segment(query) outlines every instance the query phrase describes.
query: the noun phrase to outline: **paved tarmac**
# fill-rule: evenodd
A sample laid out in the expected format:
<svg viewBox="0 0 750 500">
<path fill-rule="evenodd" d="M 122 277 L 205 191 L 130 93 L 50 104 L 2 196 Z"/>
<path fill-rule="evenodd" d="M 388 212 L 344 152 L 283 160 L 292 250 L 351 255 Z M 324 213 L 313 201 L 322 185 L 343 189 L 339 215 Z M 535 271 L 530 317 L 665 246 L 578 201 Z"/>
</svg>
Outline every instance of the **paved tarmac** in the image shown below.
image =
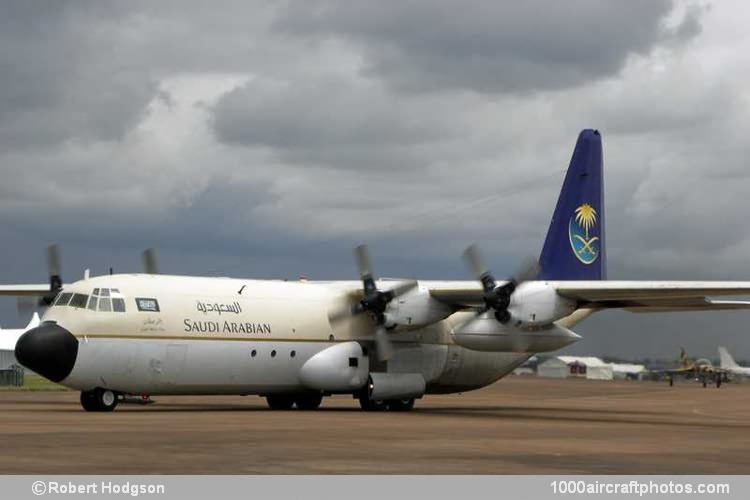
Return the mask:
<svg viewBox="0 0 750 500">
<path fill-rule="evenodd" d="M 327 398 L 319 411 L 270 411 L 259 397 L 159 397 L 151 407 L 124 405 L 109 414 L 85 413 L 80 409 L 77 392 L 0 392 L 0 473 L 120 473 L 325 474 L 329 473 L 442 474 L 624 473 L 655 474 L 750 473 L 750 384 L 727 384 L 718 389 L 684 381 L 671 388 L 665 383 L 617 381 L 553 380 L 509 376 L 490 387 L 461 395 L 426 396 L 411 413 L 361 413 L 355 400 L 347 397 Z"/>
</svg>

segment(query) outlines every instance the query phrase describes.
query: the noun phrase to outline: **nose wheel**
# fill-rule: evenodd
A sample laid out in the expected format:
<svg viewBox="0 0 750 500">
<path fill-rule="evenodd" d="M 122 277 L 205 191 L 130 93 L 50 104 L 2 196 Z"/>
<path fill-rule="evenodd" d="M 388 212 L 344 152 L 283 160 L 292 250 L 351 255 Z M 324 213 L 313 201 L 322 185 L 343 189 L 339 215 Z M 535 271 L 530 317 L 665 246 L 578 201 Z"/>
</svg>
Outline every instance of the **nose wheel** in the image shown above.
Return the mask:
<svg viewBox="0 0 750 500">
<path fill-rule="evenodd" d="M 80 398 L 81 405 L 85 411 L 94 412 L 110 412 L 114 410 L 118 403 L 118 397 L 116 393 L 108 389 L 97 388 L 91 391 L 82 391 Z"/>
</svg>

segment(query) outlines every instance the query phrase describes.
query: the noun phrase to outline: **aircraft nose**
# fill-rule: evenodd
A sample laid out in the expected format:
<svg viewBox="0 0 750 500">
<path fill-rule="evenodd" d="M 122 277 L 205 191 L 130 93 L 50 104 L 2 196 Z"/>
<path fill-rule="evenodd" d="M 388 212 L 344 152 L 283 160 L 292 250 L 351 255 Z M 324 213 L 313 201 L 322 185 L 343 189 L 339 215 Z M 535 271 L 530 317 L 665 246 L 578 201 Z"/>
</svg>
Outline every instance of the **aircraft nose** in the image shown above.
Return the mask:
<svg viewBox="0 0 750 500">
<path fill-rule="evenodd" d="M 55 323 L 45 322 L 23 334 L 18 340 L 15 349 L 15 357 L 23 366 L 41 375 L 54 382 L 59 382 L 66 378 L 72 370 L 76 360 L 78 349 L 78 340 L 69 331 Z"/>
</svg>

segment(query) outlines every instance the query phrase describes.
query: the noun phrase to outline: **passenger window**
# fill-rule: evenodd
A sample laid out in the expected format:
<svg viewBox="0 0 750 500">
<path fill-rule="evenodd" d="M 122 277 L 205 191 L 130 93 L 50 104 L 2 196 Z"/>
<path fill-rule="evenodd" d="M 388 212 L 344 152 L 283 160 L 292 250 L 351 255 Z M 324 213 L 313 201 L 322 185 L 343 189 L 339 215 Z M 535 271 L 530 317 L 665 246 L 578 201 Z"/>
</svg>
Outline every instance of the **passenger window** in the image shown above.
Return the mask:
<svg viewBox="0 0 750 500">
<path fill-rule="evenodd" d="M 113 311 L 116 312 L 125 312 L 125 303 L 124 299 L 120 298 L 112 298 L 112 303 Z"/>
<path fill-rule="evenodd" d="M 71 293 L 61 293 L 58 297 L 58 298 L 54 305 L 57 306 L 64 306 L 68 305 L 73 294 Z"/>
<path fill-rule="evenodd" d="M 71 307 L 81 308 L 85 308 L 88 300 L 88 295 L 83 294 L 79 294 L 75 293 L 69 303 Z"/>
<path fill-rule="evenodd" d="M 100 311 L 107 312 L 111 312 L 112 309 L 111 304 L 111 299 L 102 297 L 99 300 L 98 310 Z"/>
<path fill-rule="evenodd" d="M 110 295 L 110 290 L 105 288 L 104 288 L 102 289 L 101 290 L 101 294 L 99 294 L 103 297 L 109 297 Z"/>
<path fill-rule="evenodd" d="M 97 309 L 98 298 L 92 295 L 89 300 L 88 307 L 89 310 L 96 311 Z"/>
</svg>

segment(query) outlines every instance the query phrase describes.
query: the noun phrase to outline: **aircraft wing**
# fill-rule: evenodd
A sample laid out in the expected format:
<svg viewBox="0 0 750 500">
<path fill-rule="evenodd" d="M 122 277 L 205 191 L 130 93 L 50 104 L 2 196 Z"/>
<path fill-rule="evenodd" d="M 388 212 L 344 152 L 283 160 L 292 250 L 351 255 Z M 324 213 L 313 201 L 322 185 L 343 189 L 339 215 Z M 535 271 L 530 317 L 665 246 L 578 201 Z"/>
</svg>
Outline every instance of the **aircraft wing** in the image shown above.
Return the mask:
<svg viewBox="0 0 750 500">
<path fill-rule="evenodd" d="M 20 284 L 18 285 L 0 285 L 0 296 L 4 295 L 9 296 L 43 296 L 50 292 L 50 284 Z"/>
<path fill-rule="evenodd" d="M 623 309 L 633 312 L 657 312 L 750 309 L 750 301 L 736 300 L 717 300 L 713 297 L 750 295 L 750 282 L 702 282 L 680 281 L 571 281 L 553 283 L 554 287 L 560 295 L 578 301 L 580 307 L 587 307 L 595 309 L 608 309 L 612 308 Z"/>
<path fill-rule="evenodd" d="M 750 301 L 738 300 L 718 300 L 714 297 L 739 296 L 750 296 L 750 282 L 709 282 L 675 281 L 554 281 L 550 282 L 560 295 L 578 301 L 579 308 L 600 309 L 623 309 L 633 312 L 654 312 L 750 309 Z M 441 301 L 456 307 L 476 307 L 483 303 L 481 285 L 472 281 L 465 282 L 424 282 L 432 296 Z M 499 287 L 505 283 L 498 282 Z"/>
</svg>

